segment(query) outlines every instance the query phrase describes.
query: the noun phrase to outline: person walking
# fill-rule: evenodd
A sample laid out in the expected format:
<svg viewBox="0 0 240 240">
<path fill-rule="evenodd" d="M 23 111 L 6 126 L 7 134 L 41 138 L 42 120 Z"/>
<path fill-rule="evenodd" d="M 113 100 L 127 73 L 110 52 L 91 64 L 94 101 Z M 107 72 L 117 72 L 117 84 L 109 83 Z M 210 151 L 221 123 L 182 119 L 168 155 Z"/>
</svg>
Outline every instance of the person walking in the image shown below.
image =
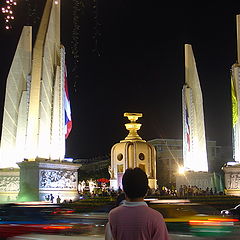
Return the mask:
<svg viewBox="0 0 240 240">
<path fill-rule="evenodd" d="M 139 168 L 133 168 L 135 169 L 128 168 L 125 172 L 122 179 L 122 184 L 126 197 L 126 201 L 121 205 L 111 210 L 109 214 L 109 220 L 106 226 L 105 231 L 105 240 L 128 240 L 132 239 L 141 240 L 169 240 L 168 231 L 162 215 L 157 211 L 151 208 L 144 202 L 144 198 L 147 193 L 148 187 L 148 180 L 147 176 L 145 172 Z"/>
</svg>

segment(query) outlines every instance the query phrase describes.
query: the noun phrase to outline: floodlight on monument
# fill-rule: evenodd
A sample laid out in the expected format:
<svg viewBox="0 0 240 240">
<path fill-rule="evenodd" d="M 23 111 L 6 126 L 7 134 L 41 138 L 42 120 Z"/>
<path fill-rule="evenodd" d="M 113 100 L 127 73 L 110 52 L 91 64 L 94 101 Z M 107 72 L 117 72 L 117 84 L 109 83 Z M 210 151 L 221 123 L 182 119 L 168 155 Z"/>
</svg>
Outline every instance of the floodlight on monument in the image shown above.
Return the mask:
<svg viewBox="0 0 240 240">
<path fill-rule="evenodd" d="M 48 139 L 48 133 L 47 135 L 48 130 L 47 132 L 48 129 L 44 129 L 46 130 L 41 132 L 41 136 L 39 136 L 40 141 L 39 142 L 38 146 L 37 155 L 33 157 L 37 157 L 37 156 L 41 158 L 49 158 L 49 152 L 53 152 L 54 151 L 54 146 L 50 146 L 53 147 L 53 149 L 50 149 L 49 143 L 46 141 L 41 140 L 44 139 Z"/>
<path fill-rule="evenodd" d="M 193 149 L 185 156 L 184 163 L 185 171 L 188 170 L 197 172 L 202 171 L 207 172 L 208 170 L 207 162 L 206 157 L 207 157 L 202 149 L 197 147 Z"/>
<path fill-rule="evenodd" d="M 185 168 L 183 166 L 179 166 L 178 171 L 179 174 L 182 175 L 185 173 Z"/>
<path fill-rule="evenodd" d="M 29 148 L 27 149 L 26 149 L 25 153 L 25 157 L 24 158 L 28 160 L 34 160 L 37 155 L 33 148 Z"/>
<path fill-rule="evenodd" d="M 9 146 L 9 147 L 3 150 L 2 148 L 0 152 L 1 159 L 0 164 L 0 168 L 8 168 L 13 167 L 18 168 L 17 163 L 16 165 L 16 161 L 18 158 L 18 154 L 16 152 L 16 148 L 15 150 L 13 146 Z M 6 159 L 5 156 L 8 156 L 8 161 L 3 161 L 3 159 Z"/>
<path fill-rule="evenodd" d="M 226 166 L 233 166 L 239 164 L 238 162 L 228 162 L 227 161 Z"/>
<path fill-rule="evenodd" d="M 73 162 L 73 158 L 64 158 L 64 161 L 71 162 Z"/>
<path fill-rule="evenodd" d="M 194 161 L 191 162 L 193 162 L 192 169 L 194 171 L 205 171 L 207 172 L 208 170 L 207 159 L 206 159 L 207 157 L 204 152 L 200 149 L 196 149 L 196 150 L 193 155 L 192 158 L 193 156 Z"/>
<path fill-rule="evenodd" d="M 68 162 L 72 162 L 73 159 L 69 158 L 64 158 L 64 149 L 60 147 L 62 146 L 59 144 L 51 144 L 50 153 L 50 159 L 55 160 L 63 160 Z"/>
</svg>

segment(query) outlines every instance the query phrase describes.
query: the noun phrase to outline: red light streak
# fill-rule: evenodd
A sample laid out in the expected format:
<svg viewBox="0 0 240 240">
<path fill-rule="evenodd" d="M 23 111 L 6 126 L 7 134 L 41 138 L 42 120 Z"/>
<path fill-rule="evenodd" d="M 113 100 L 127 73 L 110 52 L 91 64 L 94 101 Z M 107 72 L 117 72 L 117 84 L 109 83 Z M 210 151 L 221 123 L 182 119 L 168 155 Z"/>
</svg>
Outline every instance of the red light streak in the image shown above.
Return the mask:
<svg viewBox="0 0 240 240">
<path fill-rule="evenodd" d="M 211 218 L 213 219 L 201 220 L 190 220 L 189 223 L 191 225 L 206 225 L 210 226 L 221 225 L 225 225 L 226 223 L 230 223 L 229 224 L 234 222 L 238 222 L 240 220 L 236 219 L 229 219 L 215 218 Z"/>
<path fill-rule="evenodd" d="M 47 227 L 43 227 L 43 229 L 48 230 L 58 229 L 61 230 L 66 229 L 70 229 L 73 227 L 71 226 L 45 226 Z"/>
</svg>

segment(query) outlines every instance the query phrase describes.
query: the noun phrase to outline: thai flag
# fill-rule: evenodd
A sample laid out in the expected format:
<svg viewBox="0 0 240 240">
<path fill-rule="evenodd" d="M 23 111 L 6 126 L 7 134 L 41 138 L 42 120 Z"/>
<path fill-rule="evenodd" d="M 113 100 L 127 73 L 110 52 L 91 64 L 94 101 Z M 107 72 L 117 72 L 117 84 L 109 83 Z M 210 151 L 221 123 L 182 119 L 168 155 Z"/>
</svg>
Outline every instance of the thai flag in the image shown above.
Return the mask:
<svg viewBox="0 0 240 240">
<path fill-rule="evenodd" d="M 190 152 L 190 131 L 189 118 L 187 108 L 186 111 L 186 122 L 185 120 L 186 124 L 186 131 L 187 145 L 188 152 Z"/>
<path fill-rule="evenodd" d="M 70 105 L 70 101 L 68 92 L 67 77 L 67 70 L 65 65 L 64 74 L 64 104 L 65 120 L 65 140 L 68 137 L 70 132 L 72 128 L 71 110 Z"/>
</svg>

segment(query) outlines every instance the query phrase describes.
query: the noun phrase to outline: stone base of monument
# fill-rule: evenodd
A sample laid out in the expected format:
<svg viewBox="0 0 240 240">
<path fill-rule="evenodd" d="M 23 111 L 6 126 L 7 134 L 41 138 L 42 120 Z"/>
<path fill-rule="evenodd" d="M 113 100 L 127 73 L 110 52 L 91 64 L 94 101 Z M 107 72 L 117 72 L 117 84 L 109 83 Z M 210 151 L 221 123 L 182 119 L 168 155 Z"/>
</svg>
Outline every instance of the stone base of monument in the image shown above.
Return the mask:
<svg viewBox="0 0 240 240">
<path fill-rule="evenodd" d="M 176 188 L 178 191 L 181 185 L 192 186 L 198 186 L 196 187 L 203 189 L 201 190 L 206 190 L 206 188 L 212 189 L 214 192 L 214 188 L 213 173 L 205 172 L 198 172 L 188 171 L 183 174 L 179 175 L 176 176 Z"/>
<path fill-rule="evenodd" d="M 225 173 L 224 179 L 225 177 L 225 194 L 228 195 L 240 196 L 240 164 L 235 164 L 233 165 L 228 165 L 223 167 L 224 175 Z"/>
<path fill-rule="evenodd" d="M 20 175 L 19 169 L 11 168 L 3 168 L 5 169 L 0 169 L 0 202 L 3 202 L 16 201 L 19 191 L 19 173 Z"/>
<path fill-rule="evenodd" d="M 58 198 L 59 202 L 74 200 L 79 200 L 78 187 L 78 175 L 77 171 L 80 165 L 69 162 L 55 161 L 44 159 L 36 159 L 36 161 L 25 161 L 18 163 L 20 170 L 20 190 L 18 198 L 19 201 L 47 201 L 56 203 Z"/>
</svg>

